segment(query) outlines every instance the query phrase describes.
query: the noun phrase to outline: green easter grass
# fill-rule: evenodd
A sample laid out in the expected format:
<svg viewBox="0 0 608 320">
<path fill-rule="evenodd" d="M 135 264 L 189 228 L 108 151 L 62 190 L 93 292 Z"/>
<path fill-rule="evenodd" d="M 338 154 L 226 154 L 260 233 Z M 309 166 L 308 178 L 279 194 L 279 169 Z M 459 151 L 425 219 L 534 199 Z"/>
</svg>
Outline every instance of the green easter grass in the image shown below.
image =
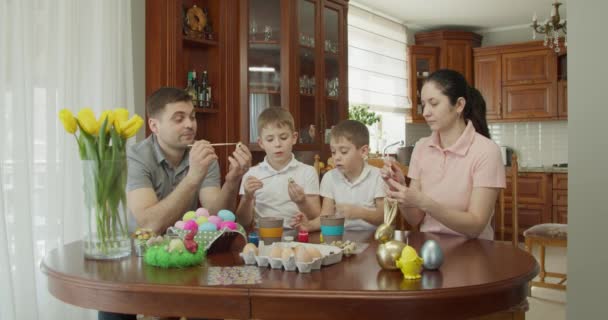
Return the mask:
<svg viewBox="0 0 608 320">
<path fill-rule="evenodd" d="M 144 258 L 144 262 L 149 265 L 164 268 L 183 268 L 201 264 L 201 263 L 205 257 L 205 251 L 203 246 L 199 245 L 196 253 L 191 253 L 186 250 L 179 252 L 175 251 L 170 253 L 166 250 L 167 244 L 155 245 L 147 248 Z"/>
</svg>

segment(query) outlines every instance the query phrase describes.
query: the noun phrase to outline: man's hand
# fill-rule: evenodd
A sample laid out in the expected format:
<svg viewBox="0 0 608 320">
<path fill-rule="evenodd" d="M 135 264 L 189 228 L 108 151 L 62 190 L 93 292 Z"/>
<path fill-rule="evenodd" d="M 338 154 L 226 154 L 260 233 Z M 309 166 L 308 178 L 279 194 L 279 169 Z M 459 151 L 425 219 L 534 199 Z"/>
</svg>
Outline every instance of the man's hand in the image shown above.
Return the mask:
<svg viewBox="0 0 608 320">
<path fill-rule="evenodd" d="M 288 184 L 288 193 L 290 197 L 291 200 L 297 204 L 301 204 L 305 201 L 306 197 L 306 195 L 303 188 L 296 183 L 290 177 L 290 180 Z"/>
<path fill-rule="evenodd" d="M 251 166 L 251 159 L 252 157 L 250 152 L 246 145 L 238 143 L 235 150 L 232 154 L 228 159 L 230 163 L 228 172 L 226 176 L 226 181 L 229 182 L 237 183 L 248 170 Z"/>
<path fill-rule="evenodd" d="M 245 181 L 244 186 L 244 194 L 245 198 L 250 199 L 254 199 L 254 196 L 255 192 L 263 187 L 263 182 L 257 178 L 253 176 L 249 176 Z"/>
<path fill-rule="evenodd" d="M 211 164 L 218 158 L 215 153 L 214 148 L 210 145 L 208 141 L 204 140 L 199 140 L 194 143 L 190 151 L 189 156 L 189 163 L 190 167 L 188 172 L 188 176 L 195 180 L 197 183 L 203 180 L 206 175 Z"/>
</svg>

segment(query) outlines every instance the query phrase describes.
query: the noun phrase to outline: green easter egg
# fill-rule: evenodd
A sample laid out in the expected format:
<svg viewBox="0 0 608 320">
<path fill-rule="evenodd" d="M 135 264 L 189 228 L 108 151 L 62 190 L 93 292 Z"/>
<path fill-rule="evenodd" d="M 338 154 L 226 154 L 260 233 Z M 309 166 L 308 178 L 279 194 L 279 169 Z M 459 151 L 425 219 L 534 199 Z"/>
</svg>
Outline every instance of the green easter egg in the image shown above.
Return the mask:
<svg viewBox="0 0 608 320">
<path fill-rule="evenodd" d="M 196 216 L 195 211 L 189 211 L 184 214 L 182 219 L 184 222 L 195 219 Z"/>
</svg>

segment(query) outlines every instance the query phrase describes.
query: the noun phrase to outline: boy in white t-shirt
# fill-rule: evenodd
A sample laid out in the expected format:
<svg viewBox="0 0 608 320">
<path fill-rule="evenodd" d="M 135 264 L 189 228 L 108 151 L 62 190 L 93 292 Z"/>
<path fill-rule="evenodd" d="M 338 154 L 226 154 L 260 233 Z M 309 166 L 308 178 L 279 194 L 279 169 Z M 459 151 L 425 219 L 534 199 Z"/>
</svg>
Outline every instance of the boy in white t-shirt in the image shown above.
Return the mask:
<svg viewBox="0 0 608 320">
<path fill-rule="evenodd" d="M 246 228 L 250 227 L 258 217 L 278 217 L 284 219 L 284 227 L 289 228 L 292 220 L 298 212 L 303 213 L 309 219 L 317 218 L 320 212 L 319 183 L 318 175 L 313 167 L 296 160 L 291 149 L 298 139 L 298 134 L 294 129 L 294 121 L 292 116 L 286 109 L 278 107 L 272 107 L 263 111 L 258 118 L 258 145 L 267 153 L 264 161 L 250 169 L 243 177 L 240 190 L 241 199 L 236 212 L 238 222 Z"/>
<path fill-rule="evenodd" d="M 352 230 L 373 230 L 383 222 L 383 200 L 385 196 L 384 183 L 380 174 L 380 169 L 367 164 L 366 160 L 369 150 L 369 132 L 366 126 L 358 121 L 350 120 L 343 120 L 331 130 L 330 143 L 331 152 L 336 168 L 331 170 L 324 175 L 321 185 L 322 206 L 321 215 L 332 215 L 337 214 L 346 217 L 345 228 Z M 320 230 L 320 217 L 312 220 L 302 214 L 298 214 L 292 222 L 291 226 L 310 231 Z"/>
</svg>

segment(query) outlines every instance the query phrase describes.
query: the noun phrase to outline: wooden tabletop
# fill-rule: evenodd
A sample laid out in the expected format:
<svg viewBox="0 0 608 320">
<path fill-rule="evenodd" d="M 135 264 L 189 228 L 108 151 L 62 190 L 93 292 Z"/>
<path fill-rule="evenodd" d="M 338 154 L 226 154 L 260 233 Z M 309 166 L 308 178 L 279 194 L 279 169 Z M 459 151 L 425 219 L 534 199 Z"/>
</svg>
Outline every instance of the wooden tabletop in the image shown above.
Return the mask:
<svg viewBox="0 0 608 320">
<path fill-rule="evenodd" d="M 418 251 L 426 239 L 436 239 L 444 251 L 445 259 L 439 271 L 424 271 L 419 281 L 403 280 L 401 272 L 381 270 L 374 255 L 378 243 L 372 240 L 371 233 L 347 232 L 345 238 L 371 244 L 362 254 L 342 258 L 342 262 L 308 274 L 261 268 L 262 283 L 254 285 L 210 286 L 207 279 L 210 266 L 236 266 L 244 264 L 238 254 L 244 243 L 240 237 L 233 241 L 231 248 L 222 253 L 210 254 L 202 266 L 184 269 L 163 269 L 145 265 L 141 258 L 134 256 L 115 261 L 100 261 L 84 259 L 81 241 L 50 251 L 41 264 L 42 271 L 48 276 L 50 293 L 62 301 L 86 308 L 126 313 L 141 313 L 160 316 L 182 316 L 214 318 L 300 319 L 465 319 L 507 310 L 526 301 L 527 284 L 538 272 L 538 266 L 534 258 L 524 251 L 506 244 L 483 240 L 470 240 L 461 237 L 423 233 L 406 233 L 410 245 Z M 311 234 L 311 242 L 318 242 L 318 234 Z"/>
</svg>

